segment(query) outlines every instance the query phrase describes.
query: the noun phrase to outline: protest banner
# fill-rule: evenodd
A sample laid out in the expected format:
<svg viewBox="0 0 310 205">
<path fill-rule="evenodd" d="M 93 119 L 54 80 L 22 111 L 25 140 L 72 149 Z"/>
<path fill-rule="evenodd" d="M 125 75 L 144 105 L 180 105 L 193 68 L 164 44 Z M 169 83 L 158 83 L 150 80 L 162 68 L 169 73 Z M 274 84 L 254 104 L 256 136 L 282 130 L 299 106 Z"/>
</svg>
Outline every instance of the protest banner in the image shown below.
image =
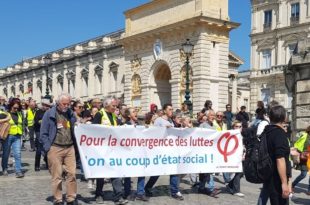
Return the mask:
<svg viewBox="0 0 310 205">
<path fill-rule="evenodd" d="M 134 177 L 193 173 L 242 172 L 242 155 L 243 151 L 242 138 L 240 132 L 235 130 L 220 132 L 213 130 L 202 128 L 175 128 L 153 127 L 146 128 L 142 126 L 135 127 L 131 126 L 110 127 L 99 125 L 80 125 L 75 128 L 76 138 L 84 171 L 86 178 Z"/>
</svg>

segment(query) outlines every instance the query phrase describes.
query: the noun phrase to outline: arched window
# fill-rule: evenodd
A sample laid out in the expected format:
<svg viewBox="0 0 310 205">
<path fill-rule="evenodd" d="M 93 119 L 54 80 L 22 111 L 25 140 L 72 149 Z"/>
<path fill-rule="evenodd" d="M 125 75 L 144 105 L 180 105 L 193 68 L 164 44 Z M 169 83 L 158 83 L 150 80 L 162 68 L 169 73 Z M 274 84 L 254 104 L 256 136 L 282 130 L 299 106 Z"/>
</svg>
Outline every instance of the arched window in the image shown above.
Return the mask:
<svg viewBox="0 0 310 205">
<path fill-rule="evenodd" d="M 69 70 L 66 75 L 68 80 L 68 92 L 71 96 L 75 96 L 75 82 L 76 74 L 73 70 Z"/>
<path fill-rule="evenodd" d="M 62 74 L 59 74 L 57 77 L 57 89 L 58 93 L 62 93 L 63 91 L 64 78 Z"/>
<path fill-rule="evenodd" d="M 103 69 L 103 66 L 99 64 L 97 66 L 96 65 L 94 69 L 95 73 L 95 90 L 96 88 L 95 93 L 97 94 L 101 94 L 103 93 L 102 86 Z"/>
<path fill-rule="evenodd" d="M 8 96 L 8 91 L 6 87 L 3 88 L 3 93 L 4 93 L 7 98 Z"/>
<path fill-rule="evenodd" d="M 20 85 L 19 83 L 19 90 L 21 94 L 24 94 L 24 86 L 22 82 Z"/>
<path fill-rule="evenodd" d="M 117 64 L 114 62 L 113 62 L 109 64 L 110 78 L 111 82 L 110 80 L 111 84 L 110 91 L 111 92 L 117 91 L 117 76 L 118 72 L 119 64 Z"/>
<path fill-rule="evenodd" d="M 83 96 L 88 96 L 88 86 L 89 72 L 88 68 L 84 68 L 81 72 L 82 84 L 82 88 L 83 88 L 82 92 Z"/>
<path fill-rule="evenodd" d="M 40 79 L 38 79 L 36 83 L 37 84 L 38 92 L 38 96 L 40 96 L 41 98 L 42 94 L 42 80 Z"/>
<path fill-rule="evenodd" d="M 12 97 L 16 97 L 16 93 L 15 86 L 13 84 L 11 87 L 11 91 Z"/>
<path fill-rule="evenodd" d="M 27 91 L 28 93 L 32 93 L 33 89 L 33 83 L 32 82 L 28 82 L 27 87 L 28 87 Z"/>
</svg>

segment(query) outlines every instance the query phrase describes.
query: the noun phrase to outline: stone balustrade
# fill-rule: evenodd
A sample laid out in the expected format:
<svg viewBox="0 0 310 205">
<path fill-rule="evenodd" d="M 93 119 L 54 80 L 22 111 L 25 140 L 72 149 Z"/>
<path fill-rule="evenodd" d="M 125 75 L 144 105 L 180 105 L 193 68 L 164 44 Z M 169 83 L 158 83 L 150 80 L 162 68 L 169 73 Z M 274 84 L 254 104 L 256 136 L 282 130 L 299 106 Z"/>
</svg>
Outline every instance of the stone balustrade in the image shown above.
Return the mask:
<svg viewBox="0 0 310 205">
<path fill-rule="evenodd" d="M 116 41 L 120 39 L 122 34 L 123 34 L 124 30 L 120 30 L 115 32 L 97 37 L 78 44 L 73 45 L 50 53 L 52 57 L 52 63 L 54 63 L 70 58 L 86 55 L 97 50 L 104 49 L 112 47 L 116 45 Z M 37 56 L 33 58 L 25 60 L 26 61 L 19 62 L 14 65 L 4 68 L 0 68 L 0 79 L 5 77 L 21 71 L 21 69 L 25 71 L 37 68 L 44 65 L 42 58 L 48 54 L 42 54 L 44 55 Z"/>
</svg>

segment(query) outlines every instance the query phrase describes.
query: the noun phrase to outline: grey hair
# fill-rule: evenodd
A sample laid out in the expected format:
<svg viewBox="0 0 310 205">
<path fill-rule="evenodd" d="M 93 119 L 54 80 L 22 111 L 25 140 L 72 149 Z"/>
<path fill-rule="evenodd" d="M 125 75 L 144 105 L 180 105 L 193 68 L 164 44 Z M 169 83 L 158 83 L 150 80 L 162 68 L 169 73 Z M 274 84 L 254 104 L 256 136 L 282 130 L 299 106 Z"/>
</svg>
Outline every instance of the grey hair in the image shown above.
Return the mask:
<svg viewBox="0 0 310 205">
<path fill-rule="evenodd" d="M 71 97 L 72 98 L 70 94 L 66 93 L 61 93 L 58 97 L 56 101 L 58 103 L 63 99 L 65 98 L 69 98 L 71 101 Z"/>
<path fill-rule="evenodd" d="M 114 97 L 108 97 L 104 99 L 103 102 L 103 107 L 106 107 L 110 105 L 115 99 Z"/>
</svg>

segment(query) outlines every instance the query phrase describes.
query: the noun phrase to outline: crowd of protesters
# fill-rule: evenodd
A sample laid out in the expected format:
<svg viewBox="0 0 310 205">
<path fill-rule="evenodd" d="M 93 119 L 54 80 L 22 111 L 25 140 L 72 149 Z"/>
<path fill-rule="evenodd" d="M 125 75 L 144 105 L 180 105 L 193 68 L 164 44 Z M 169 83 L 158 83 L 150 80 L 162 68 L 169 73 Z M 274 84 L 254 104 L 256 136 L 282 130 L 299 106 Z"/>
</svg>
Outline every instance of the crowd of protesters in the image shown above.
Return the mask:
<svg viewBox="0 0 310 205">
<path fill-rule="evenodd" d="M 269 198 L 272 204 L 288 204 L 287 195 L 294 192 L 290 185 L 291 173 L 288 160 L 289 152 L 288 137 L 290 133 L 284 108 L 273 101 L 266 110 L 263 102 L 258 101 L 255 116 L 251 121 L 245 106 L 241 106 L 239 113 L 232 113 L 232 108 L 230 104 L 226 104 L 226 110 L 213 110 L 212 101 L 207 100 L 199 113 L 192 117 L 186 104 L 182 104 L 181 108 L 176 108 L 171 104 L 165 104 L 160 110 L 156 104 L 150 104 L 150 110 L 144 117 L 138 116 L 139 109 L 125 105 L 119 99 L 110 97 L 103 100 L 95 98 L 85 102 L 74 100 L 67 94 L 61 94 L 53 105 L 47 98 L 38 103 L 32 99 L 22 100 L 15 98 L 6 99 L 0 95 L 0 123 L 10 122 L 10 129 L 7 138 L 1 141 L 2 157 L 2 176 L 8 176 L 8 163 L 12 149 L 16 178 L 23 178 L 21 151 L 26 151 L 25 143 L 30 140 L 30 152 L 35 152 L 35 171 L 41 171 L 41 158 L 43 154 L 44 166 L 49 169 L 52 180 L 51 186 L 54 198 L 54 204 L 63 204 L 61 184 L 65 178 L 67 194 L 66 198 L 67 204 L 78 204 L 76 198 L 77 192 L 76 169 L 80 168 L 83 175 L 83 169 L 74 137 L 74 126 L 81 124 L 101 124 L 110 126 L 135 125 L 140 125 L 183 128 L 201 127 L 221 131 L 236 129 L 241 130 L 250 127 L 257 127 L 257 135 L 261 134 L 265 129 L 273 132 L 269 140 L 268 149 L 277 168 L 270 183 L 265 182 L 257 203 L 266 204 Z M 130 200 L 149 201 L 149 197 L 153 196 L 152 189 L 160 176 L 152 176 L 146 181 L 146 177 L 138 177 L 136 193 L 132 193 L 131 178 L 93 179 L 86 179 L 82 177 L 82 181 L 87 181 L 89 188 L 95 189 L 95 199 L 97 204 L 104 204 L 103 187 L 109 181 L 112 185 L 114 194 L 113 198 L 114 204 L 125 204 Z M 198 193 L 217 198 L 222 191 L 215 186 L 213 173 L 188 174 L 193 187 L 198 187 Z M 238 197 L 245 197 L 241 190 L 240 183 L 243 173 L 223 173 L 223 178 L 228 192 Z M 185 200 L 179 188 L 180 179 L 184 176 L 176 175 L 170 175 L 170 191 L 171 197 L 177 200 Z M 305 153 L 310 146 L 310 128 L 309 126 L 294 145 L 299 153 Z M 308 169 L 304 161 L 298 164 L 297 168 L 301 170 L 301 174 L 293 181 L 293 189 L 301 180 L 307 176 Z M 282 166 L 286 167 L 284 172 L 278 172 Z M 310 194 L 310 178 L 307 194 Z"/>
</svg>

